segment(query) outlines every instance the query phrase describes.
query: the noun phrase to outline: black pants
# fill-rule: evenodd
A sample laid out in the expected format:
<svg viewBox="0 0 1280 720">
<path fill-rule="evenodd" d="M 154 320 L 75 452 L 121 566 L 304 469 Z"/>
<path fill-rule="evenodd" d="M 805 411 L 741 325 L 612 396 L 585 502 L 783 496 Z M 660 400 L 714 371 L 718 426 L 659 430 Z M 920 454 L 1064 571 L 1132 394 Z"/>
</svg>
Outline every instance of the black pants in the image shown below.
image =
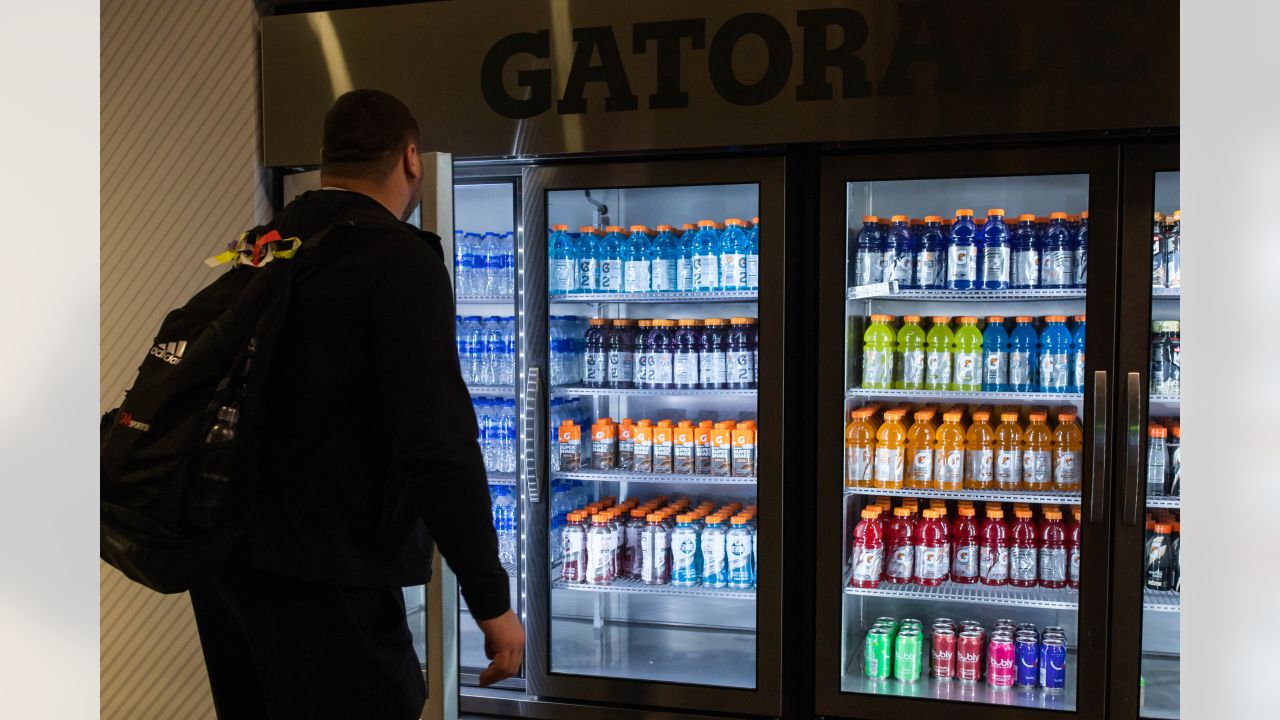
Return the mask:
<svg viewBox="0 0 1280 720">
<path fill-rule="evenodd" d="M 217 714 L 220 720 L 249 720 L 285 718 L 309 718 L 410 720 L 418 718 L 426 697 L 425 681 L 406 621 L 404 599 L 400 588 L 358 588 L 304 582 L 264 572 L 240 569 L 225 572 L 190 592 Z"/>
</svg>

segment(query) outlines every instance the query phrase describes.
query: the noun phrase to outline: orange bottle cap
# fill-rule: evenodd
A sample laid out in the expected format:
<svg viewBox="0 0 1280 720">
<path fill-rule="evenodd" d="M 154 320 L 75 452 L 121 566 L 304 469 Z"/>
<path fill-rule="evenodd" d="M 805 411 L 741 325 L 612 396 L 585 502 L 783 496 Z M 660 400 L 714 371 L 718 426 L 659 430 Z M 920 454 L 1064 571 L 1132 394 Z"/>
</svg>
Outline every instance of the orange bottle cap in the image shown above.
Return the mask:
<svg viewBox="0 0 1280 720">
<path fill-rule="evenodd" d="M 568 231 L 568 225 L 564 224 L 556 224 L 552 226 L 552 230 L 559 231 Z"/>
<path fill-rule="evenodd" d="M 654 325 L 661 327 L 672 327 L 676 324 L 674 320 L 666 319 L 656 319 L 652 321 Z"/>
<path fill-rule="evenodd" d="M 621 226 L 611 225 L 605 227 L 606 233 L 620 233 L 623 229 Z"/>
<path fill-rule="evenodd" d="M 1071 318 L 1077 322 L 1086 322 L 1086 315 L 1076 315 Z"/>
<path fill-rule="evenodd" d="M 643 225 L 631 225 L 630 229 L 632 233 L 648 233 L 649 229 Z"/>
<path fill-rule="evenodd" d="M 629 319 L 614 319 L 611 324 L 615 327 L 625 327 L 629 326 L 635 322 Z"/>
<path fill-rule="evenodd" d="M 873 519 L 879 515 L 879 511 L 878 507 L 869 507 L 863 509 L 860 514 L 860 517 L 867 519 Z"/>
<path fill-rule="evenodd" d="M 597 229 L 593 226 L 580 226 L 579 229 L 580 233 L 597 234 Z"/>
<path fill-rule="evenodd" d="M 1006 319 L 1002 316 L 988 316 L 985 320 L 989 323 L 1003 323 Z"/>
<path fill-rule="evenodd" d="M 1023 508 L 1019 507 L 1015 509 L 1015 517 L 1022 519 L 1027 519 L 1031 518 L 1032 514 L 1031 510 L 1028 508 Z"/>
<path fill-rule="evenodd" d="M 902 222 L 906 222 L 909 218 L 905 215 L 900 214 L 896 214 L 891 216 L 891 221 L 895 223 Z"/>
<path fill-rule="evenodd" d="M 1066 316 L 1056 315 L 1052 315 L 1050 316 L 1045 316 L 1044 318 L 1045 322 L 1066 322 Z"/>
<path fill-rule="evenodd" d="M 896 517 L 907 517 L 912 514 L 912 510 L 908 507 L 904 506 L 899 507 L 894 509 L 892 514 Z"/>
<path fill-rule="evenodd" d="M 681 225 L 681 230 L 693 230 L 697 228 L 696 224 L 689 223 L 685 223 Z"/>
<path fill-rule="evenodd" d="M 1082 219 L 1088 219 L 1090 213 L 1086 210 L 1080 213 L 1079 217 Z"/>
<path fill-rule="evenodd" d="M 872 322 L 891 322 L 893 318 L 893 315 L 881 314 L 872 314 L 870 318 Z"/>
<path fill-rule="evenodd" d="M 716 225 L 715 221 L 708 219 L 702 219 L 697 222 L 698 227 L 702 228 L 705 227 L 713 227 Z"/>
<path fill-rule="evenodd" d="M 988 421 L 990 416 L 989 412 L 980 410 L 972 413 L 972 420 L 977 423 L 983 423 Z"/>
<path fill-rule="evenodd" d="M 1166 534 L 1170 533 L 1172 529 L 1170 524 L 1166 523 L 1156 523 L 1154 527 L 1154 532 L 1161 534 Z"/>
<path fill-rule="evenodd" d="M 1051 219 L 1067 219 L 1067 213 L 1059 211 L 1060 212 L 1052 212 L 1050 216 Z"/>
<path fill-rule="evenodd" d="M 1155 438 L 1163 438 L 1167 437 L 1167 430 L 1163 426 L 1153 425 L 1149 429 L 1149 436 Z"/>
<path fill-rule="evenodd" d="M 943 417 L 945 422 L 959 422 L 962 417 L 962 412 L 957 410 L 952 410 L 944 413 Z"/>
<path fill-rule="evenodd" d="M 672 225 L 666 224 L 660 224 L 655 228 L 660 232 L 670 232 L 674 229 Z"/>
<path fill-rule="evenodd" d="M 950 317 L 944 316 L 935 316 L 931 317 L 931 321 L 936 325 L 945 325 L 950 323 Z"/>
<path fill-rule="evenodd" d="M 907 315 L 902 317 L 903 323 L 918 323 L 921 319 L 921 317 L 917 315 Z"/>
<path fill-rule="evenodd" d="M 1063 412 L 1059 413 L 1057 417 L 1060 422 L 1074 422 L 1076 419 L 1076 414 L 1073 412 Z"/>
<path fill-rule="evenodd" d="M 926 223 L 941 223 L 942 221 L 941 216 L 935 215 L 927 215 L 924 219 Z"/>
<path fill-rule="evenodd" d="M 1002 519 L 1004 515 L 1003 514 L 1003 510 L 999 507 L 987 507 L 986 514 L 988 518 L 997 519 Z"/>
<path fill-rule="evenodd" d="M 1022 214 L 1017 217 L 1020 222 L 1033 222 L 1036 220 L 1036 216 L 1033 214 Z"/>
<path fill-rule="evenodd" d="M 704 326 L 719 326 L 725 324 L 725 320 L 721 318 L 708 318 L 702 321 Z"/>
<path fill-rule="evenodd" d="M 976 324 L 979 318 L 971 316 L 963 316 L 958 318 L 958 322 L 961 324 Z"/>
<path fill-rule="evenodd" d="M 1005 213 L 1004 209 L 996 208 L 992 208 L 988 210 L 988 216 L 1005 216 Z"/>
<path fill-rule="evenodd" d="M 955 213 L 956 217 L 972 217 L 973 213 L 973 209 L 963 208 L 961 209 L 957 209 Z"/>
<path fill-rule="evenodd" d="M 1047 413 L 1038 411 L 1029 413 L 1028 417 L 1031 422 L 1038 422 L 1043 423 L 1047 418 Z"/>
<path fill-rule="evenodd" d="M 681 513 L 676 516 L 676 521 L 679 523 L 688 523 L 692 521 L 693 517 L 690 513 Z"/>
<path fill-rule="evenodd" d="M 975 515 L 976 511 L 972 505 L 962 505 L 958 507 L 958 515 L 962 517 L 971 517 Z"/>
<path fill-rule="evenodd" d="M 756 323 L 756 319 L 748 317 L 736 317 L 731 319 L 731 324 L 736 325 L 750 325 Z"/>
<path fill-rule="evenodd" d="M 872 215 L 868 215 L 863 217 L 863 223 L 878 223 L 880 219 L 876 216 Z"/>
<path fill-rule="evenodd" d="M 737 218 L 729 218 L 724 221 L 725 226 L 742 226 L 745 224 L 741 219 Z"/>
<path fill-rule="evenodd" d="M 745 515 L 737 515 L 731 518 L 731 525 L 741 525 L 745 524 L 750 520 L 749 516 L 744 514 Z"/>
<path fill-rule="evenodd" d="M 697 326 L 700 324 L 700 320 L 696 319 L 680 319 L 676 322 L 679 326 L 690 327 Z"/>
<path fill-rule="evenodd" d="M 1029 323 L 1033 322 L 1033 317 L 1029 316 L 1015 316 L 1015 322 L 1022 323 Z"/>
<path fill-rule="evenodd" d="M 1048 509 L 1043 511 L 1043 515 L 1045 520 L 1053 521 L 1062 519 L 1062 513 L 1058 510 Z"/>
<path fill-rule="evenodd" d="M 937 519 L 938 515 L 937 511 L 933 509 L 926 509 L 921 513 L 923 518 L 928 519 Z"/>
<path fill-rule="evenodd" d="M 602 318 L 591 318 L 589 321 L 589 325 L 596 326 L 604 326 L 607 322 L 607 320 Z"/>
<path fill-rule="evenodd" d="M 642 319 L 637 321 L 638 327 L 652 327 L 652 320 L 648 319 Z"/>
</svg>

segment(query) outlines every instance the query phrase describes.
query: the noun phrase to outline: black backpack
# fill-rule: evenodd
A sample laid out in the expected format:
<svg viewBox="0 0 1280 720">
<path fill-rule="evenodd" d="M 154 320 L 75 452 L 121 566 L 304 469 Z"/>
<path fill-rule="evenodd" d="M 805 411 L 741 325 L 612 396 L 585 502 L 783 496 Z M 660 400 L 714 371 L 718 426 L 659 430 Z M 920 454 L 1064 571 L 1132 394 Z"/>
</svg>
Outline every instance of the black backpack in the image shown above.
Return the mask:
<svg viewBox="0 0 1280 720">
<path fill-rule="evenodd" d="M 183 592 L 223 563 L 244 531 L 260 481 L 254 476 L 263 438 L 271 433 L 260 425 L 267 376 L 289 303 L 294 260 L 304 243 L 260 226 L 243 234 L 233 249 L 207 261 L 212 265 L 231 262 L 232 268 L 182 306 L 167 314 L 121 406 L 102 418 L 100 495 L 101 517 L 100 557 L 135 581 L 163 593 Z M 306 241 L 308 251 L 325 231 Z"/>
</svg>

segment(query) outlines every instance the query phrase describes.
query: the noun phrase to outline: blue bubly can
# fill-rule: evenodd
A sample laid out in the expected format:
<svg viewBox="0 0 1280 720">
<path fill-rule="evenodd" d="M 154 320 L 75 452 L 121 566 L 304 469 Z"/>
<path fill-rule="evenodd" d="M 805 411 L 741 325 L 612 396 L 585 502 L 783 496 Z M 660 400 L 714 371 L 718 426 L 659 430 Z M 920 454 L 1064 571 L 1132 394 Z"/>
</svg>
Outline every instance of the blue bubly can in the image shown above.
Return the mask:
<svg viewBox="0 0 1280 720">
<path fill-rule="evenodd" d="M 1015 643 L 1016 685 L 1020 687 L 1035 687 L 1040 683 L 1039 664 L 1039 655 L 1040 649 L 1038 640 L 1034 633 L 1025 634 L 1020 632 L 1016 638 Z"/>
<path fill-rule="evenodd" d="M 1046 637 L 1040 645 L 1039 668 L 1039 684 L 1045 691 L 1062 691 L 1065 686 L 1067 657 L 1065 641 L 1055 637 Z"/>
</svg>

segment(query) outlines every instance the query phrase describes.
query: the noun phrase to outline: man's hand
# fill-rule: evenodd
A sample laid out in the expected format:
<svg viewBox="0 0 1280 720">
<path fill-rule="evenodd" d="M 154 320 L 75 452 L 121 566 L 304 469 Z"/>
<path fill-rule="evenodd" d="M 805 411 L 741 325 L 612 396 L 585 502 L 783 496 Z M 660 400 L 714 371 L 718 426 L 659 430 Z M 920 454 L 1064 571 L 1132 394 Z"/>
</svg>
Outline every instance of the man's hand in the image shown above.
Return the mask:
<svg viewBox="0 0 1280 720">
<path fill-rule="evenodd" d="M 513 676 L 519 672 L 523 659 L 525 636 L 523 629 L 516 615 L 511 609 L 504 614 L 492 619 L 477 622 L 485 637 L 484 646 L 486 657 L 492 661 L 480 675 L 479 684 L 484 687 Z"/>
</svg>

